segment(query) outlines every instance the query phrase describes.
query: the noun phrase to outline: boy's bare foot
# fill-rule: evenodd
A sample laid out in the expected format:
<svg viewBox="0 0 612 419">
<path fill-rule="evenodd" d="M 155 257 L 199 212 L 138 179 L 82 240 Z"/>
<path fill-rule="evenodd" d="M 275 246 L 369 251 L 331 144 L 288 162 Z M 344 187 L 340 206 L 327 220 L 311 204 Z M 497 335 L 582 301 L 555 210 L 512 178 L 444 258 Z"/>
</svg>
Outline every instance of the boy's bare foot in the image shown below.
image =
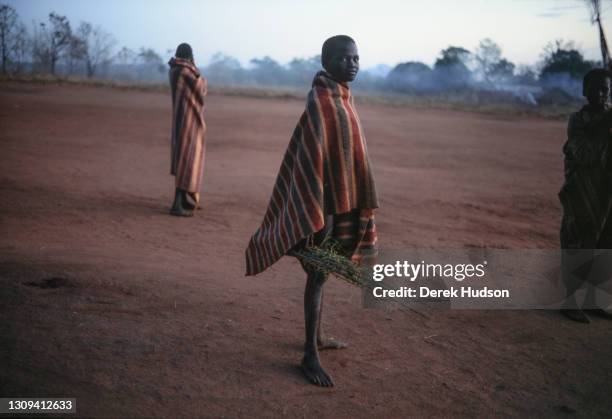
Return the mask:
<svg viewBox="0 0 612 419">
<path fill-rule="evenodd" d="M 190 202 L 185 198 L 184 199 L 182 203 L 182 207 L 187 210 L 192 211 L 196 209 L 196 205 L 195 205 Z"/>
<path fill-rule="evenodd" d="M 187 193 L 179 188 L 176 188 L 174 201 L 170 211 L 171 215 L 183 217 L 190 217 L 194 215 L 193 211 L 194 205 L 189 203 L 187 196 L 186 198 Z"/>
<path fill-rule="evenodd" d="M 190 217 L 194 216 L 193 211 L 187 210 L 183 208 L 172 207 L 170 211 L 170 215 L 177 216 L 186 217 Z"/>
<path fill-rule="evenodd" d="M 587 324 L 591 322 L 590 321 L 589 319 L 583 311 L 579 309 L 561 309 L 561 313 L 567 317 L 568 318 L 574 321 Z"/>
<path fill-rule="evenodd" d="M 599 317 L 607 319 L 612 319 L 612 313 L 611 313 L 600 308 L 596 308 L 598 309 L 590 309 L 585 311 L 587 311 L 591 314 L 593 314 Z"/>
<path fill-rule="evenodd" d="M 302 370 L 307 379 L 312 383 L 319 386 L 329 387 L 334 385 L 332 378 L 325 371 L 321 366 L 317 355 L 311 355 L 305 354 L 302 360 L 301 365 Z"/>
<path fill-rule="evenodd" d="M 334 349 L 343 349 L 348 347 L 348 344 L 330 337 L 322 337 L 317 339 L 317 346 L 319 350 Z"/>
</svg>

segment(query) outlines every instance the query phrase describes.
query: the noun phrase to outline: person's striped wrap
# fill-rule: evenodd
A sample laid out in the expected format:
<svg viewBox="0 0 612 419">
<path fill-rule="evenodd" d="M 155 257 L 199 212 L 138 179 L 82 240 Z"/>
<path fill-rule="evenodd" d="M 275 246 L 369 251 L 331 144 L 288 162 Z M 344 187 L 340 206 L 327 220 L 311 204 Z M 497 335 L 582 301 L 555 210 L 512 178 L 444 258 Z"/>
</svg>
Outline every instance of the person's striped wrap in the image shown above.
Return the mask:
<svg viewBox="0 0 612 419">
<path fill-rule="evenodd" d="M 251 239 L 246 251 L 247 276 L 258 274 L 273 264 L 302 240 L 323 229 L 327 214 L 345 214 L 355 210 L 359 210 L 359 218 L 355 226 L 357 243 L 351 259 L 358 262 L 362 257 L 375 255 L 377 238 L 373 210 L 378 207 L 377 195 L 368 156 L 365 138 L 347 85 L 336 81 L 326 72 L 322 71 L 315 76 L 305 109 L 293 133 L 279 171 L 269 204 L 262 223 Z"/>
<path fill-rule="evenodd" d="M 204 99 L 207 93 L 207 82 L 192 62 L 186 59 L 172 58 L 168 63 L 170 67 L 169 78 L 172 94 L 173 110 L 171 140 L 171 174 L 175 176 L 175 186 L 190 193 L 195 200 L 198 202 L 204 167 L 205 138 L 206 128 L 204 117 Z"/>
</svg>

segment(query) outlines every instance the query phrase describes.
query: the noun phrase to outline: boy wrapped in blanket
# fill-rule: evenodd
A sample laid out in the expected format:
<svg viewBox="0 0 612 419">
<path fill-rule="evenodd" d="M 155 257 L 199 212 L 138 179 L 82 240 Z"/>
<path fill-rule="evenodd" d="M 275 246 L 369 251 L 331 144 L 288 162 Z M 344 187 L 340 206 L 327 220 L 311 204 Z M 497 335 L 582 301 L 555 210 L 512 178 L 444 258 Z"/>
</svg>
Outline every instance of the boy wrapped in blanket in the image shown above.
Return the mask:
<svg viewBox="0 0 612 419">
<path fill-rule="evenodd" d="M 326 40 L 322 49 L 322 63 L 324 70 L 315 75 L 305 109 L 293 133 L 279 171 L 269 204 L 262 223 L 251 239 L 246 252 L 247 275 L 254 275 L 263 271 L 292 250 L 319 245 L 327 238 L 331 237 L 340 244 L 342 254 L 356 262 L 375 256 L 377 236 L 374 220 L 374 211 L 379 205 L 364 136 L 348 85 L 356 76 L 359 69 L 359 57 L 355 41 L 348 36 L 338 35 Z M 306 340 L 301 367 L 307 379 L 314 384 L 322 386 L 333 386 L 332 378 L 320 365 L 319 350 L 346 347 L 345 343 L 323 336 L 321 325 L 323 286 L 327 279 L 327 274 L 302 264 L 307 276 L 304 300 Z"/>
</svg>

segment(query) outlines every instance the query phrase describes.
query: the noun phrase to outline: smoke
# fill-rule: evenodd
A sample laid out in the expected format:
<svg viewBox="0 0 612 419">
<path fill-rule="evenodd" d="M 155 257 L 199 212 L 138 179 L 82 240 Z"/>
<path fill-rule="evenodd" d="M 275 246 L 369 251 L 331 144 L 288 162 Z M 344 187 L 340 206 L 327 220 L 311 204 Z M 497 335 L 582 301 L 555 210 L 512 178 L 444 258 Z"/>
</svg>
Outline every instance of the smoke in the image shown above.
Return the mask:
<svg viewBox="0 0 612 419">
<path fill-rule="evenodd" d="M 356 91 L 368 94 L 383 96 L 418 96 L 423 97 L 428 96 L 460 99 L 469 97 L 473 101 L 511 102 L 530 107 L 546 104 L 564 104 L 573 103 L 581 99 L 581 80 L 577 80 L 566 73 L 556 73 L 540 79 L 525 80 L 518 76 L 484 80 L 460 67 L 451 66 L 434 70 L 422 63 L 410 62 L 399 65 L 387 72 L 383 66 L 361 71 L 352 86 Z M 211 86 L 257 87 L 275 89 L 288 88 L 294 90 L 306 92 L 310 87 L 314 74 L 321 69 L 318 56 L 307 59 L 297 59 L 286 65 L 282 65 L 267 57 L 252 61 L 249 67 L 243 67 L 235 58 L 218 53 L 209 64 L 200 68 Z M 145 83 L 166 83 L 168 66 L 161 61 L 153 63 L 103 63 L 96 76 L 101 79 Z M 56 72 L 60 75 L 72 75 L 75 69 L 60 64 Z"/>
<path fill-rule="evenodd" d="M 563 104 L 574 103 L 581 99 L 581 81 L 566 73 L 552 73 L 538 79 L 531 68 L 521 68 L 515 73 L 507 72 L 485 75 L 476 68 L 460 62 L 430 67 L 423 63 L 414 61 L 399 64 L 393 68 L 383 64 L 361 71 L 352 86 L 356 91 L 381 96 L 429 96 L 434 99 L 442 98 L 460 101 L 467 100 L 474 102 L 510 102 L 530 107 L 546 104 Z M 284 65 L 267 56 L 251 60 L 248 66 L 243 66 L 237 59 L 222 53 L 216 53 L 208 63 L 200 68 L 211 86 L 257 87 L 275 89 L 286 88 L 306 92 L 310 87 L 314 74 L 321 69 L 320 56 L 305 58 L 296 58 Z M 102 79 L 146 83 L 166 83 L 168 67 L 164 60 L 152 51 L 142 49 L 140 54 L 133 52 L 129 59 L 116 58 L 101 65 L 96 77 Z M 81 71 L 85 76 L 85 69 L 77 66 L 71 68 L 60 62 L 57 71 L 58 75 L 72 75 Z"/>
<path fill-rule="evenodd" d="M 433 66 L 417 61 L 401 63 L 392 68 L 384 63 L 362 71 L 353 86 L 356 90 L 384 96 L 427 96 L 487 101 L 516 102 L 530 107 L 544 103 L 567 103 L 581 99 L 581 78 L 590 69 L 601 64 L 586 60 L 573 43 L 558 40 L 545 46 L 538 70 L 528 67 L 516 69 L 514 64 L 502 56 L 502 48 L 491 39 L 487 38 L 480 41 L 472 52 L 458 45 L 451 45 L 441 50 Z M 15 14 L 13 21 L 15 53 L 9 59 L 8 71 L 16 73 L 39 73 L 144 83 L 167 83 L 168 59 L 173 53 L 172 49 L 166 51 L 165 58 L 153 49 L 143 47 L 136 51 L 124 46 L 112 57 L 115 39 L 99 27 L 83 21 L 76 31 L 72 31 L 68 17 L 50 13 L 49 22 L 33 23 L 31 35 Z M 295 58 L 285 65 L 268 56 L 253 58 L 246 67 L 229 55 L 217 53 L 204 65 L 196 60 L 212 86 L 241 86 L 277 89 L 308 90 L 315 73 L 321 69 L 320 56 Z M 595 17 L 599 17 L 599 1 L 591 0 Z M 602 31 L 602 51 L 606 50 Z"/>
</svg>

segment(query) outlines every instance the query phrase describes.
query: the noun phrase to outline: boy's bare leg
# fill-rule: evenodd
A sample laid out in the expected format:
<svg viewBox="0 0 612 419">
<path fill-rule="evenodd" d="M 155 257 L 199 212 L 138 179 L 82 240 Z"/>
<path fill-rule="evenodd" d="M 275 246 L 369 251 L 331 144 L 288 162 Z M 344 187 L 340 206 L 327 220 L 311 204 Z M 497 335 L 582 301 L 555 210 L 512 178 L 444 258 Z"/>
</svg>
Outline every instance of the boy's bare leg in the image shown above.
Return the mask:
<svg viewBox="0 0 612 419">
<path fill-rule="evenodd" d="M 314 272 L 309 272 L 305 290 L 304 301 L 305 325 L 306 339 L 303 358 L 301 364 L 302 369 L 307 379 L 315 385 L 324 386 L 333 386 L 333 380 L 325 371 L 321 366 L 319 356 L 317 345 L 317 337 L 320 319 L 320 312 L 322 301 L 322 294 L 323 286 L 327 278 L 325 274 Z"/>
<path fill-rule="evenodd" d="M 323 307 L 324 295 L 324 291 L 322 288 L 321 293 L 321 301 L 319 313 L 319 319 L 317 333 L 317 345 L 319 350 L 334 349 L 342 349 L 348 347 L 347 343 L 337 340 L 332 337 L 328 337 L 324 336 L 322 329 L 322 319 Z"/>
</svg>

